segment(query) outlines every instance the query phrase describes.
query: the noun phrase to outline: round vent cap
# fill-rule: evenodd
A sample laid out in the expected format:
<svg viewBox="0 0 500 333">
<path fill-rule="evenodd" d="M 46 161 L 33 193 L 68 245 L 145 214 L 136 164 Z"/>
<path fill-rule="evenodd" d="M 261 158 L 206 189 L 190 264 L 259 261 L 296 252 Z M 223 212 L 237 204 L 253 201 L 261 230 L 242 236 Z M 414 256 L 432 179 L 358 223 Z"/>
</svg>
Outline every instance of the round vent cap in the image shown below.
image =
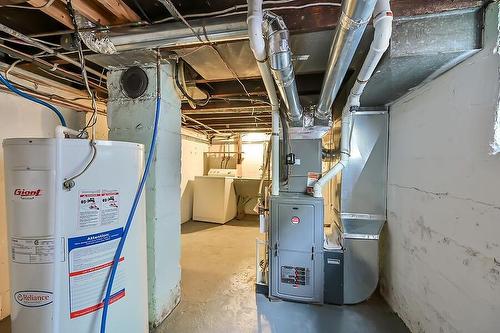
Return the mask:
<svg viewBox="0 0 500 333">
<path fill-rule="evenodd" d="M 137 66 L 133 66 L 135 67 L 131 67 L 124 72 L 121 77 L 121 85 L 124 92 L 127 96 L 133 99 L 137 98 L 143 95 L 147 88 L 148 84 L 148 78 L 146 72 L 141 68 Z"/>
</svg>

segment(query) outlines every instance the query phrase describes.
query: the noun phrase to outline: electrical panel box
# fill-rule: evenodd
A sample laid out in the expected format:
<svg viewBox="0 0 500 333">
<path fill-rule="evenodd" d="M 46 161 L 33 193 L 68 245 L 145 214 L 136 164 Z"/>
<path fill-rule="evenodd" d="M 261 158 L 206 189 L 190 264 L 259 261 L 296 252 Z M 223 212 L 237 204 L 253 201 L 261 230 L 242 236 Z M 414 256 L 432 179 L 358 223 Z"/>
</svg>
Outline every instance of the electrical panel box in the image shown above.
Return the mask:
<svg viewBox="0 0 500 333">
<path fill-rule="evenodd" d="M 281 186 L 281 191 L 287 192 L 306 193 L 307 191 L 307 187 L 312 185 L 312 182 L 316 180 L 318 175 L 322 173 L 322 143 L 321 139 L 291 139 L 289 141 L 288 148 L 290 157 L 287 156 L 286 161 L 288 165 L 288 177 L 284 177 L 288 179 L 286 184 Z"/>
<path fill-rule="evenodd" d="M 271 276 L 270 281 L 271 296 L 283 299 L 315 303 L 323 303 L 323 199 L 313 197 L 300 193 L 282 193 L 271 198 L 271 213 L 270 242 L 271 250 L 269 254 Z"/>
</svg>

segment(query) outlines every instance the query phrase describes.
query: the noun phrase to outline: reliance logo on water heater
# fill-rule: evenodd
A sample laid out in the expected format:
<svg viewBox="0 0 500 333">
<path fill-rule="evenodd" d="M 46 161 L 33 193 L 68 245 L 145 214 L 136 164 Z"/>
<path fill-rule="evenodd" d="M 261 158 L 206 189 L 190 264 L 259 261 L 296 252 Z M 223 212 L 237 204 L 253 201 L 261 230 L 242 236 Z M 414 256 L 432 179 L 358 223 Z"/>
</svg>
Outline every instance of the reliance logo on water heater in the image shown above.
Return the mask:
<svg viewBox="0 0 500 333">
<path fill-rule="evenodd" d="M 15 198 L 19 198 L 25 200 L 31 200 L 37 197 L 43 196 L 42 195 L 42 190 L 40 189 L 25 189 L 19 188 L 14 190 L 14 196 Z"/>
<path fill-rule="evenodd" d="M 45 291 L 19 291 L 15 293 L 14 297 L 17 303 L 23 306 L 28 307 L 41 307 L 52 303 L 52 293 Z"/>
</svg>

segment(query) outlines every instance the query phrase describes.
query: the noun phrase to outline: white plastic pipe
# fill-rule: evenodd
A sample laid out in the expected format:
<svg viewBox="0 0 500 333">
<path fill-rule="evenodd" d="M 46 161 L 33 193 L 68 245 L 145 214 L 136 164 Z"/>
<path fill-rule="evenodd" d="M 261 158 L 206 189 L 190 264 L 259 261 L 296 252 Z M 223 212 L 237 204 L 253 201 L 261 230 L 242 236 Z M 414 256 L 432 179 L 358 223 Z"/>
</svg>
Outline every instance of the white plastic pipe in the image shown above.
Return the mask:
<svg viewBox="0 0 500 333">
<path fill-rule="evenodd" d="M 271 141 L 272 149 L 271 153 L 272 163 L 271 175 L 272 183 L 271 194 L 274 196 L 279 195 L 279 123 L 280 119 L 279 114 L 279 101 L 271 72 L 266 62 L 267 57 L 265 43 L 263 36 L 262 23 L 263 23 L 262 0 L 248 0 L 248 13 L 247 20 L 250 43 L 251 48 L 257 61 L 258 67 L 268 95 L 271 104 L 272 114 L 272 134 Z"/>
<path fill-rule="evenodd" d="M 55 137 L 64 139 L 66 136 L 66 134 L 76 136 L 80 135 L 80 131 L 75 130 L 61 125 L 57 125 L 55 131 Z M 85 134 L 85 136 L 81 138 L 85 138 L 87 137 Z"/>
<path fill-rule="evenodd" d="M 262 11 L 263 0 L 248 0 L 248 10 L 247 19 L 248 31 L 250 46 L 258 63 L 265 62 L 267 57 L 265 43 L 263 36 L 263 31 L 262 27 L 263 23 L 263 9 Z"/>
<path fill-rule="evenodd" d="M 353 115 L 352 110 L 360 106 L 360 98 L 366 85 L 371 77 L 376 67 L 389 45 L 392 32 L 392 26 L 393 14 L 390 8 L 389 0 L 378 0 L 375 6 L 373 17 L 373 24 L 375 29 L 374 38 L 371 44 L 370 49 L 348 98 L 347 102 L 342 111 L 341 136 L 341 157 L 339 162 L 319 179 L 314 185 L 313 197 L 322 197 L 322 188 L 342 170 L 349 163 L 352 119 Z"/>
</svg>

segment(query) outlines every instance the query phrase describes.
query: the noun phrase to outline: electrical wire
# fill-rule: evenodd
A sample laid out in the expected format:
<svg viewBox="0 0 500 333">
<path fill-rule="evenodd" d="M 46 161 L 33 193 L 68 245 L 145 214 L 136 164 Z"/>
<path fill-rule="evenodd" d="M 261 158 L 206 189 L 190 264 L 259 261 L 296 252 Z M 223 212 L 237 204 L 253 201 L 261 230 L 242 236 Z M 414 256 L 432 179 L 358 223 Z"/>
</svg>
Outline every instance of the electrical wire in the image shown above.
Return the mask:
<svg viewBox="0 0 500 333">
<path fill-rule="evenodd" d="M 74 30 L 75 41 L 77 46 L 79 62 L 80 62 L 81 70 L 82 75 L 86 90 L 91 100 L 91 106 L 93 111 L 89 119 L 84 127 L 80 132 L 79 137 L 83 137 L 86 130 L 90 128 L 92 129 L 91 142 L 95 139 L 95 134 L 94 127 L 97 122 L 97 104 L 96 100 L 95 93 L 91 91 L 89 83 L 83 51 L 82 44 L 80 36 L 79 28 L 75 12 L 72 5 L 72 0 L 67 0 L 67 9 L 73 23 L 75 31 Z"/>
<path fill-rule="evenodd" d="M 175 81 L 177 87 L 187 99 L 193 103 L 198 106 L 204 106 L 208 104 L 210 100 L 210 96 L 208 92 L 202 90 L 202 91 L 206 96 L 205 100 L 202 101 L 194 99 L 184 88 L 180 82 L 179 79 L 179 72 L 182 62 L 181 62 L 177 64 L 174 77 Z"/>
<path fill-rule="evenodd" d="M 290 10 L 294 10 L 301 9 L 318 6 L 323 6 L 340 7 L 342 3 L 340 3 L 319 2 L 321 3 L 310 3 L 302 5 L 290 6 L 272 7 L 268 8 L 264 8 L 264 11 L 271 11 Z M 220 15 L 217 15 L 213 17 L 215 18 L 226 17 L 236 15 L 243 15 L 248 13 L 248 11 L 241 11 L 239 12 L 232 12 Z"/>
<path fill-rule="evenodd" d="M 173 4 L 171 0 L 157 0 L 161 3 L 169 10 L 173 10 L 176 18 L 177 18 L 188 27 L 197 39 L 202 43 L 207 43 L 217 54 L 222 61 L 226 68 L 231 72 L 233 76 L 238 82 L 241 86 L 247 96 L 250 96 L 245 86 L 236 73 L 233 68 L 229 65 L 215 45 L 215 43 L 211 42 L 208 37 L 205 27 L 204 25 L 203 28 L 204 35 L 206 40 L 204 41 L 201 37 L 194 29 L 189 23 L 176 8 L 174 4 Z"/>
<path fill-rule="evenodd" d="M 121 237 L 114 256 L 109 277 L 107 284 L 105 297 L 103 301 L 103 307 L 100 330 L 100 333 L 105 333 L 108 309 L 110 300 L 113 283 L 123 248 L 129 231 L 145 184 L 148 177 L 156 145 L 158 126 L 161 110 L 160 79 L 160 74 L 159 61 L 158 59 L 157 70 L 157 90 L 156 107 L 152 137 L 145 168 L 142 176 L 130 211 Z"/>
<path fill-rule="evenodd" d="M 70 190 L 75 184 L 75 180 L 86 172 L 94 162 L 97 155 L 97 149 L 95 141 L 94 125 L 97 123 L 97 102 L 94 93 L 90 90 L 82 47 L 78 29 L 78 26 L 74 10 L 72 6 L 71 0 L 67 0 L 67 9 L 75 28 L 75 38 L 78 49 L 78 55 L 83 79 L 87 91 L 91 100 L 91 104 L 93 112 L 89 120 L 82 130 L 78 134 L 77 138 L 84 138 L 88 137 L 86 131 L 88 128 L 92 128 L 92 134 L 89 143 L 92 151 L 92 155 L 89 161 L 81 171 L 75 175 L 66 179 L 63 183 L 63 187 L 67 190 Z"/>
<path fill-rule="evenodd" d="M 15 8 L 33 10 L 39 10 L 50 7 L 55 1 L 56 0 L 49 0 L 43 5 L 34 7 L 32 6 L 13 5 L 4 5 L 0 6 L 1 7 Z"/>
<path fill-rule="evenodd" d="M 146 20 L 149 24 L 151 24 L 153 23 L 149 16 L 147 14 L 137 0 L 132 0 L 135 6 L 139 11 L 141 14 Z"/>
<path fill-rule="evenodd" d="M 66 126 L 66 122 L 63 115 L 62 114 L 56 107 L 46 102 L 28 94 L 20 90 L 13 86 L 11 82 L 10 82 L 0 74 L 0 82 L 4 84 L 7 88 L 18 95 L 38 104 L 42 105 L 48 108 L 54 112 L 56 114 L 60 121 L 62 126 Z"/>
<path fill-rule="evenodd" d="M 206 13 L 202 13 L 190 14 L 184 16 L 184 18 L 189 19 L 201 18 L 212 17 L 210 16 L 216 17 L 233 12 L 236 12 L 241 9 L 247 8 L 249 6 L 246 4 L 236 5 L 220 10 Z M 267 5 L 271 5 L 284 4 L 296 1 L 298 0 L 275 0 L 273 1 L 263 1 L 263 6 Z M 159 23 L 163 23 L 175 20 L 175 17 L 168 17 L 163 19 L 152 22 L 155 24 Z M 236 14 L 246 14 L 248 11 L 241 11 Z M 319 5 L 330 5 L 333 3 L 319 3 Z M 336 6 L 341 4 L 332 4 Z M 310 4 L 313 5 L 318 5 L 316 4 Z M 281 8 L 277 7 L 275 8 Z"/>
<path fill-rule="evenodd" d="M 177 87 L 186 98 L 190 101 L 198 106 L 205 106 L 212 100 L 222 100 L 228 102 L 232 102 L 239 101 L 257 103 L 262 103 L 270 105 L 270 103 L 266 101 L 258 99 L 250 98 L 237 98 L 215 97 L 210 95 L 207 91 L 197 88 L 203 92 L 207 97 L 203 100 L 196 99 L 189 95 L 189 93 L 184 88 L 179 79 L 179 63 L 174 73 L 174 80 Z"/>
<path fill-rule="evenodd" d="M 74 180 L 76 179 L 85 173 L 90 167 L 93 163 L 97 155 L 97 151 L 96 144 L 94 140 L 91 140 L 90 143 L 92 153 L 91 157 L 89 161 L 83 169 L 77 174 L 67 179 L 63 182 L 63 187 L 68 190 L 72 188 L 75 184 Z"/>
</svg>

